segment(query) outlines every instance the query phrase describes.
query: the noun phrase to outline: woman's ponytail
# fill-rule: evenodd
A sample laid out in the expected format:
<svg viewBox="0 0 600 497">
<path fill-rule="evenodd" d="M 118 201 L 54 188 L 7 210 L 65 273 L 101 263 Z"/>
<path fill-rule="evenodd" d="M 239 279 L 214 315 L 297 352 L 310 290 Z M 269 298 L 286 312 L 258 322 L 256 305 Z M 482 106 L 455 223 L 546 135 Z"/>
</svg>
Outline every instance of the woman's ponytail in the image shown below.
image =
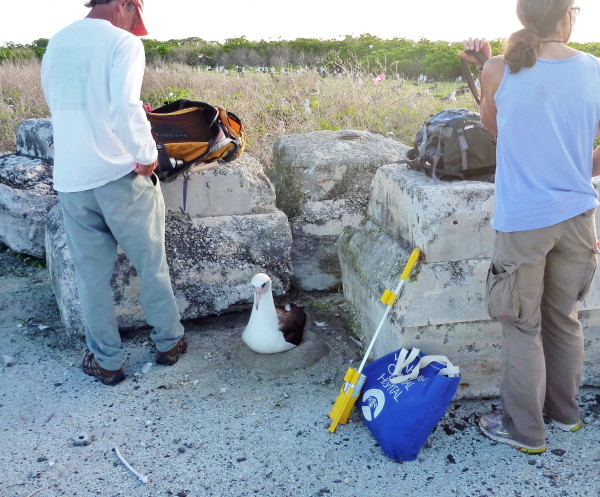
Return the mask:
<svg viewBox="0 0 600 497">
<path fill-rule="evenodd" d="M 542 45 L 542 40 L 555 36 L 557 24 L 566 11 L 573 6 L 574 0 L 518 0 L 516 9 L 518 18 L 525 28 L 510 35 L 504 55 L 505 60 L 509 66 L 511 73 L 517 73 L 523 68 L 531 67 L 536 63 L 537 55 Z"/>
<path fill-rule="evenodd" d="M 504 53 L 504 57 L 510 69 L 511 73 L 518 73 L 522 67 L 532 67 L 536 62 L 537 54 L 541 47 L 541 40 L 530 30 L 526 28 L 513 33 L 508 40 L 506 49 Z"/>
</svg>

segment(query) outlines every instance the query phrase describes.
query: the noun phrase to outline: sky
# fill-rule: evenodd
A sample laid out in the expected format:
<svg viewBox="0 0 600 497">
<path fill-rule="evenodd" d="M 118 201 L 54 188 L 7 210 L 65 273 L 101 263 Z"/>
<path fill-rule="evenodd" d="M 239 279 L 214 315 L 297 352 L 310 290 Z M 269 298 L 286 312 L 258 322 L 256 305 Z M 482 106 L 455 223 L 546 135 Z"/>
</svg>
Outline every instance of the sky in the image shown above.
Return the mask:
<svg viewBox="0 0 600 497">
<path fill-rule="evenodd" d="M 145 20 L 149 33 L 148 37 L 162 41 L 192 37 L 221 42 L 228 38 L 244 36 L 251 40 L 290 40 L 298 38 L 336 39 L 348 35 L 370 34 L 387 39 L 397 37 L 417 40 L 423 37 L 431 40 L 460 41 L 467 37 L 506 38 L 520 26 L 515 14 L 516 0 L 303 0 L 296 2 L 281 0 L 226 0 L 219 2 L 196 0 L 145 0 Z M 64 26 L 85 16 L 89 10 L 83 6 L 85 0 L 3 0 L 4 4 L 0 16 L 0 45 L 11 42 L 27 44 L 38 38 L 49 38 Z M 581 11 L 572 39 L 577 42 L 600 41 L 600 0 L 575 0 Z M 210 5 L 214 6 L 213 12 L 208 9 Z"/>
</svg>

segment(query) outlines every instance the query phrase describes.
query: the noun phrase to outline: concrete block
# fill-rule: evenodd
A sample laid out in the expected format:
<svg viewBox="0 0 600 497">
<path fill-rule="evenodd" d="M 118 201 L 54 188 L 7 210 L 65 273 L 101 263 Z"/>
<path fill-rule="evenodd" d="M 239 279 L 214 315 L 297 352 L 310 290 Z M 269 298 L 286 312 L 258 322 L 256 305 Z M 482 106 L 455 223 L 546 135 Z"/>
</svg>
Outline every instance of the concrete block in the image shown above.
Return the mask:
<svg viewBox="0 0 600 497">
<path fill-rule="evenodd" d="M 484 289 L 489 259 L 472 259 L 472 260 L 418 263 L 405 286 L 404 291 L 392 308 L 372 352 L 373 359 L 402 347 L 416 347 L 430 354 L 440 354 L 448 356 L 452 362 L 461 367 L 461 382 L 457 396 L 465 398 L 498 396 L 501 371 L 500 357 L 501 339 L 501 324 L 490 320 L 484 305 Z M 340 237 L 338 245 L 345 295 L 354 308 L 366 348 L 370 341 L 385 311 L 385 306 L 379 300 L 385 289 L 394 290 L 412 249 L 402 245 L 373 223 L 369 223 L 362 229 L 346 228 Z M 587 300 L 582 307 L 582 321 L 586 327 L 586 359 L 584 383 L 600 385 L 600 308 L 591 309 Z M 600 293 L 600 283 L 596 282 L 593 292 Z"/>
<path fill-rule="evenodd" d="M 409 148 L 401 143 L 378 134 L 364 131 L 343 130 L 341 131 L 322 131 L 284 136 L 277 139 L 273 148 L 273 167 L 269 174 L 276 187 L 278 207 L 291 217 L 300 213 L 308 200 L 317 201 L 345 198 L 354 199 L 366 207 L 371 189 L 370 182 L 375 172 L 379 167 L 402 159 Z"/>
<path fill-rule="evenodd" d="M 288 290 L 292 272 L 290 253 L 291 234 L 286 215 L 272 207 L 272 212 L 242 216 L 225 216 L 201 218 L 191 218 L 185 215 L 171 212 L 167 213 L 166 234 L 167 257 L 175 296 L 183 319 L 193 319 L 205 316 L 217 315 L 242 305 L 248 305 L 252 300 L 251 277 L 258 272 L 265 272 L 271 276 L 275 295 L 282 295 Z M 59 208 L 53 208 L 49 214 L 46 241 L 46 247 L 52 285 L 56 295 L 63 322 L 69 333 L 81 333 L 83 328 L 73 267 L 66 245 L 62 214 Z M 139 297 L 140 282 L 136 272 L 124 253 L 119 251 L 112 280 L 119 327 L 124 328 L 135 328 L 145 325 Z"/>
<path fill-rule="evenodd" d="M 51 165 L 43 160 L 30 158 L 12 154 L 0 155 L 0 241 L 18 253 L 24 253 L 37 257 L 43 257 L 45 253 L 44 236 L 47 212 L 58 202 L 58 198 L 51 186 Z"/>
<path fill-rule="evenodd" d="M 234 162 L 221 162 L 214 168 L 189 175 L 185 212 L 192 217 L 202 217 L 253 214 L 263 212 L 265 207 L 275 205 L 275 189 L 263 171 L 262 165 L 257 159 L 248 154 L 244 154 Z M 178 213 L 183 207 L 184 177 L 180 176 L 171 182 L 162 182 L 161 187 L 167 209 Z"/>
<path fill-rule="evenodd" d="M 371 190 L 371 182 L 377 168 L 403 158 L 409 147 L 378 134 L 362 131 L 321 131 L 310 133 L 284 136 L 278 139 L 273 148 L 273 167 L 268 173 L 275 186 L 277 194 L 277 206 L 287 214 L 292 225 L 293 239 L 292 257 L 295 277 L 299 286 L 306 290 L 325 290 L 335 288 L 342 280 L 334 242 L 345 225 L 358 226 L 364 221 Z"/>
<path fill-rule="evenodd" d="M 306 290 L 325 290 L 337 287 L 341 282 L 341 272 L 337 252 L 337 240 L 345 226 L 359 226 L 364 219 L 364 212 L 344 199 L 334 200 L 316 201 L 305 204 L 302 216 L 294 218 L 290 222 L 293 240 L 292 249 L 292 258 L 295 280 L 300 287 Z"/>
<path fill-rule="evenodd" d="M 490 225 L 493 212 L 494 184 L 480 181 L 437 181 L 427 177 L 424 173 L 411 170 L 404 165 L 387 165 L 378 169 L 373 181 L 373 191 L 368 210 L 369 218 L 388 232 L 394 239 L 405 242 L 412 246 L 421 248 L 428 262 L 455 261 L 491 257 L 493 246 L 494 232 Z"/>
<path fill-rule="evenodd" d="M 54 152 L 53 129 L 51 119 L 30 119 L 20 123 L 16 132 L 16 150 L 18 154 L 50 161 L 54 161 Z"/>
</svg>

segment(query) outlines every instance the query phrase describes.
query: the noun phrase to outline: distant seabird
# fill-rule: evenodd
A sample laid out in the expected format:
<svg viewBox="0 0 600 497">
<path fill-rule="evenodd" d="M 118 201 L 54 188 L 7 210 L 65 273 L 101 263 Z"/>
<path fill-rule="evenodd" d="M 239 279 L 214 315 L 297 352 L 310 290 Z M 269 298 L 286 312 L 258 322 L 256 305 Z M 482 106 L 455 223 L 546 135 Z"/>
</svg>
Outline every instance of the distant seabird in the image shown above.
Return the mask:
<svg viewBox="0 0 600 497">
<path fill-rule="evenodd" d="M 306 321 L 306 315 L 302 307 L 287 303 L 284 307 L 276 307 L 273 299 L 271 278 L 263 273 L 258 273 L 252 278 L 251 283 L 254 288 L 254 303 L 249 321 L 242 335 L 243 340 L 249 348 L 260 353 L 276 353 L 290 350 L 301 343 Z"/>
</svg>

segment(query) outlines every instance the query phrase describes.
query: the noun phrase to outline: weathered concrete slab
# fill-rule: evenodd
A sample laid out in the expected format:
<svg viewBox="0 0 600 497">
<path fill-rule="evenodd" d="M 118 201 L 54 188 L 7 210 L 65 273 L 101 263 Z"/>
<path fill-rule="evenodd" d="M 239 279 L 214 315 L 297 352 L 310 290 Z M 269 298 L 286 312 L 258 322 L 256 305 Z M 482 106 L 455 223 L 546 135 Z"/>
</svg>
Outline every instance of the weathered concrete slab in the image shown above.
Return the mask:
<svg viewBox="0 0 600 497">
<path fill-rule="evenodd" d="M 262 165 L 257 159 L 248 154 L 244 154 L 234 162 L 220 162 L 215 168 L 189 175 L 185 212 L 192 217 L 202 217 L 253 214 L 262 212 L 266 206 L 275 205 L 275 189 L 263 171 Z M 163 182 L 161 186 L 167 209 L 178 213 L 183 207 L 184 177 L 180 176 L 171 182 Z"/>
<path fill-rule="evenodd" d="M 359 226 L 365 217 L 371 192 L 371 181 L 378 167 L 402 159 L 409 147 L 378 134 L 362 131 L 321 131 L 310 133 L 284 136 L 277 140 L 273 149 L 273 169 L 268 173 L 275 186 L 277 194 L 277 204 L 289 217 L 293 233 L 292 258 L 295 270 L 294 275 L 300 287 L 307 290 L 326 290 L 340 285 L 341 277 L 335 246 L 335 242 L 344 225 Z"/>
<path fill-rule="evenodd" d="M 405 290 L 392 309 L 373 350 L 372 357 L 379 357 L 401 347 L 416 347 L 428 353 L 446 355 L 461 368 L 461 384 L 457 396 L 468 398 L 499 395 L 500 368 L 501 326 L 498 322 L 490 320 L 484 305 L 484 289 L 489 259 L 473 259 L 463 261 L 456 261 L 419 263 L 405 286 Z M 362 229 L 346 228 L 338 242 L 345 296 L 355 308 L 366 346 L 372 337 L 385 311 L 385 306 L 379 300 L 385 289 L 394 290 L 398 283 L 400 274 L 412 250 L 403 246 L 374 224 L 369 223 Z M 586 374 L 584 383 L 600 385 L 600 307 L 591 307 L 600 293 L 600 282 L 596 280 L 592 294 L 582 306 L 582 321 L 586 327 Z"/>
<path fill-rule="evenodd" d="M 229 216 L 194 218 L 170 212 L 167 216 L 166 239 L 167 255 L 175 296 L 183 319 L 192 319 L 221 313 L 252 301 L 252 288 L 249 283 L 253 275 L 264 271 L 272 277 L 274 294 L 281 295 L 289 288 L 292 271 L 290 254 L 291 234 L 285 215 L 274 207 L 270 213 L 241 216 Z M 69 333 L 82 333 L 83 327 L 72 263 L 66 245 L 62 214 L 59 208 L 53 208 L 49 214 L 46 241 L 47 260 L 53 286 L 63 321 Z M 123 328 L 136 328 L 145 324 L 138 295 L 140 282 L 136 272 L 124 253 L 119 252 L 112 281 L 119 326 Z"/>
<path fill-rule="evenodd" d="M 278 206 L 288 215 L 293 217 L 301 212 L 308 201 L 336 200 L 342 198 L 354 200 L 366 207 L 371 191 L 370 181 L 378 167 L 402 159 L 409 148 L 399 142 L 379 134 L 363 131 L 344 130 L 340 131 L 322 131 L 284 136 L 277 139 L 273 148 L 273 167 L 269 175 L 276 187 L 278 195 Z"/>
<path fill-rule="evenodd" d="M 21 153 L 0 155 L 0 235 L 0 240 L 15 251 L 41 257 L 45 254 L 44 232 L 47 212 L 59 200 L 52 188 L 52 162 L 42 158 L 29 157 L 35 155 L 52 158 L 53 153 L 51 120 L 36 119 L 23 122 L 18 129 L 18 147 Z M 255 214 L 272 211 L 275 203 L 275 192 L 273 186 L 263 171 L 260 163 L 248 153 L 233 163 L 221 163 L 213 169 L 191 175 L 188 185 L 187 206 L 186 213 L 192 217 L 204 217 L 228 215 Z M 166 208 L 174 212 L 180 212 L 183 202 L 183 178 L 179 177 L 176 181 L 162 184 Z"/>
<path fill-rule="evenodd" d="M 323 290 L 335 288 L 341 284 L 341 273 L 337 251 L 337 240 L 345 226 L 359 226 L 364 218 L 364 211 L 345 199 L 309 202 L 304 206 L 303 215 L 295 218 L 290 221 L 293 239 L 292 250 L 292 257 L 295 279 L 300 287 L 307 290 Z"/>
<path fill-rule="evenodd" d="M 47 161 L 54 161 L 54 152 L 53 129 L 51 119 L 29 119 L 19 124 L 16 133 L 16 150 L 18 154 L 43 159 Z"/>
<path fill-rule="evenodd" d="M 372 194 L 368 209 L 368 218 L 383 228 L 396 240 L 420 248 L 425 255 L 427 262 L 455 261 L 491 257 L 493 248 L 494 232 L 490 224 L 493 213 L 494 191 L 494 183 L 482 181 L 436 181 L 419 172 L 408 169 L 406 165 L 390 164 L 379 168 L 374 176 Z M 600 192 L 600 178 L 593 178 L 592 182 L 596 190 Z M 597 224 L 600 225 L 600 209 L 596 213 Z"/>
<path fill-rule="evenodd" d="M 368 210 L 369 219 L 381 226 L 395 239 L 399 241 L 405 240 L 409 245 L 421 248 L 428 262 L 453 261 L 491 257 L 493 246 L 493 230 L 490 225 L 493 209 L 494 184 L 480 181 L 464 181 L 444 182 L 433 180 L 422 173 L 408 169 L 405 165 L 386 165 L 378 170 L 373 181 L 373 191 Z"/>
<path fill-rule="evenodd" d="M 18 253 L 24 253 L 37 257 L 43 257 L 45 252 L 44 236 L 47 212 L 58 202 L 58 198 L 51 186 L 51 166 L 48 162 L 38 159 L 34 159 L 13 154 L 0 155 L 0 241 Z"/>
</svg>

